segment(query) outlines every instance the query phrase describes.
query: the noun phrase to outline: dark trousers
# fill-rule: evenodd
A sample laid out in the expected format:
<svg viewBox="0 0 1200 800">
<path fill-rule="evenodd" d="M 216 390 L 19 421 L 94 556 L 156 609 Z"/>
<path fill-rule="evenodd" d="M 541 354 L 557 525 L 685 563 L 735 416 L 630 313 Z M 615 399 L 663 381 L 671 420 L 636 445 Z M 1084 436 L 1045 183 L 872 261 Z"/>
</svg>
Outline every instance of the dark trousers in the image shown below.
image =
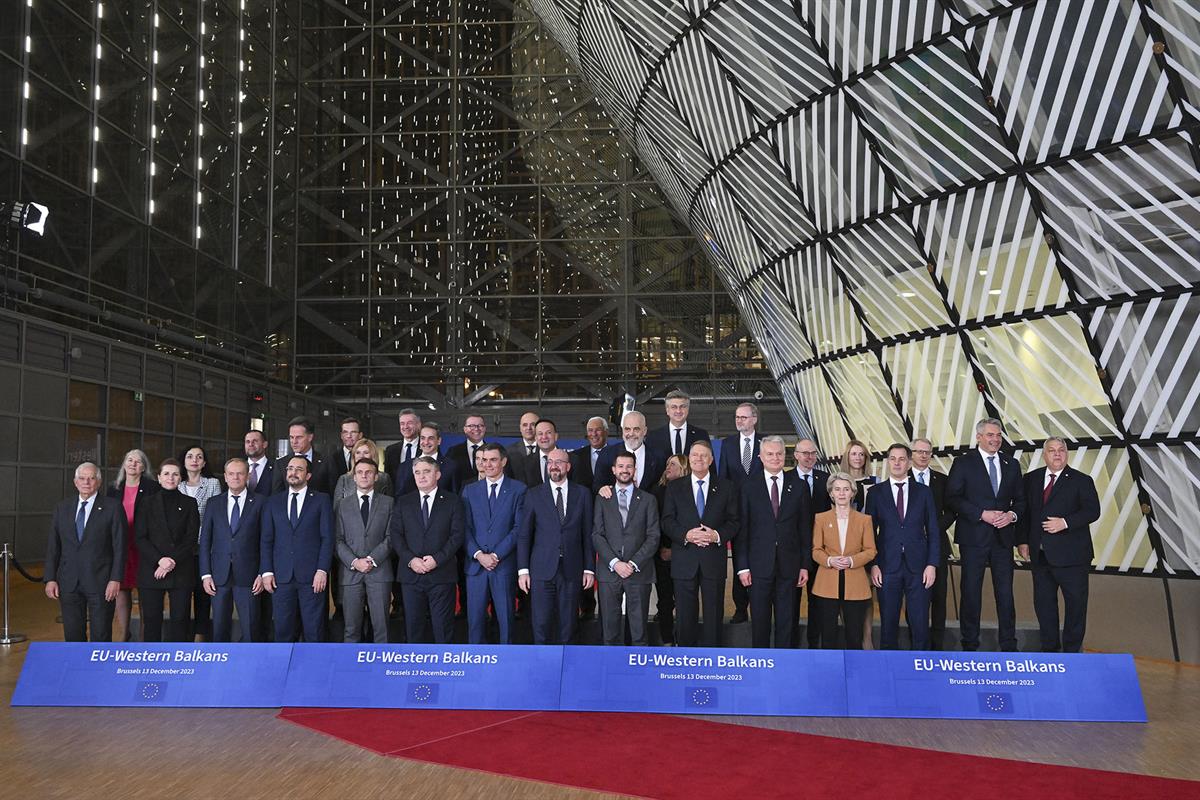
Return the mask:
<svg viewBox="0 0 1200 800">
<path fill-rule="evenodd" d="M 250 586 L 237 586 L 230 583 L 217 587 L 216 595 L 212 597 L 213 641 L 223 643 L 231 641 L 233 612 L 236 605 L 240 630 L 240 641 L 244 643 L 269 641 L 263 635 L 260 609 L 261 603 L 260 596 L 253 595 Z M 270 595 L 263 591 L 260 595 Z"/>
<path fill-rule="evenodd" d="M 1046 560 L 1044 551 L 1039 551 L 1034 557 L 1032 567 L 1035 611 L 1039 622 L 1042 652 L 1080 652 L 1085 633 L 1088 597 L 1090 564 L 1054 567 Z M 1058 591 L 1062 592 L 1064 603 L 1064 619 L 1060 640 L 1058 597 Z"/>
<path fill-rule="evenodd" d="M 675 601 L 674 586 L 671 574 L 671 560 L 664 561 L 656 554 L 654 558 L 656 571 L 655 590 L 657 601 L 657 611 L 656 616 L 660 634 L 660 639 L 663 644 L 670 644 L 675 642 Z"/>
<path fill-rule="evenodd" d="M 271 592 L 262 591 L 255 599 L 257 609 L 256 620 L 257 618 L 256 631 L 252 636 L 254 641 L 261 642 L 268 642 L 273 641 L 274 635 L 273 608 L 273 597 Z M 239 607 L 239 617 L 243 616 Z"/>
<path fill-rule="evenodd" d="M 190 625 L 189 615 L 192 587 L 168 589 L 146 588 L 138 587 L 143 638 L 145 642 L 163 642 L 164 604 L 164 596 L 169 595 L 170 613 L 170 620 L 167 627 L 167 637 L 165 641 L 172 642 L 189 641 Z"/>
<path fill-rule="evenodd" d="M 720 578 L 706 578 L 699 574 L 692 579 L 674 579 L 674 586 L 677 609 L 676 643 L 682 647 L 720 647 L 724 607 L 725 580 Z M 703 628 L 701 632 L 698 616 L 701 605 L 701 596 L 703 605 Z"/>
<path fill-rule="evenodd" d="M 648 646 L 647 630 L 648 612 L 651 583 L 632 583 L 628 580 L 617 580 L 597 584 L 600 606 L 604 645 L 621 646 L 625 644 L 624 632 L 625 628 L 624 620 L 628 620 L 631 646 Z M 621 612 L 622 596 L 625 602 L 625 616 Z"/>
<path fill-rule="evenodd" d="M 772 610 L 774 613 L 774 648 L 791 648 L 794 625 L 794 607 L 798 597 L 794 579 L 777 575 L 773 577 L 754 577 L 750 588 L 742 587 L 748 594 L 752 631 L 752 646 L 756 648 L 771 648 Z M 735 582 L 735 588 L 741 585 L 740 580 Z"/>
<path fill-rule="evenodd" d="M 998 624 L 999 644 L 1002 651 L 1017 651 L 1015 612 L 1012 584 L 1014 566 L 1012 548 L 1003 546 L 994 536 L 990 544 L 982 546 L 960 546 L 961 570 L 960 599 L 960 622 L 963 651 L 977 651 L 979 646 L 983 580 L 985 569 L 990 566 L 991 570 Z"/>
<path fill-rule="evenodd" d="M 560 557 L 555 574 L 544 580 L 531 578 L 529 595 L 530 597 L 534 643 L 541 645 L 569 644 L 573 638 L 576 625 L 582 576 L 578 573 L 568 574 Z"/>
<path fill-rule="evenodd" d="M 746 613 L 748 609 L 753 613 L 753 606 L 751 600 L 752 590 L 743 586 L 739 580 L 734 580 L 732 588 L 732 597 L 735 608 L 735 613 Z"/>
<path fill-rule="evenodd" d="M 408 643 L 428 642 L 431 628 L 433 642 L 437 644 L 446 644 L 452 641 L 454 633 L 454 623 L 456 583 L 431 584 L 425 585 L 418 583 L 403 583 L 403 600 L 405 611 L 405 624 Z"/>
<path fill-rule="evenodd" d="M 280 643 L 295 642 L 298 634 L 302 634 L 302 641 L 310 643 L 324 642 L 328 603 L 326 590 L 319 593 L 313 592 L 311 583 L 292 582 L 277 584 L 274 596 L 275 641 Z"/>
<path fill-rule="evenodd" d="M 880 609 L 881 641 L 880 648 L 886 650 L 899 649 L 898 637 L 901 606 L 906 607 L 912 643 L 911 650 L 929 650 L 929 635 L 928 612 L 930 590 L 924 587 L 921 572 L 914 572 L 902 563 L 900 570 L 893 573 L 883 573 L 882 586 L 877 593 Z"/>
<path fill-rule="evenodd" d="M 949 562 L 944 556 L 937 567 L 935 581 L 930 591 L 929 648 L 935 650 L 943 650 L 947 612 L 947 602 L 949 582 Z M 911 611 L 908 611 L 909 623 L 911 628 Z"/>
<path fill-rule="evenodd" d="M 819 649 L 822 644 L 822 616 L 820 610 L 820 604 L 823 599 L 814 594 L 812 590 L 814 583 L 813 577 L 817 574 L 818 566 L 815 561 L 810 561 L 809 570 L 810 579 L 805 588 L 796 589 L 796 598 L 793 616 L 795 623 L 792 627 L 798 632 L 800 600 L 801 593 L 807 591 L 808 597 L 808 612 L 806 632 L 807 645 L 809 649 Z"/>
<path fill-rule="evenodd" d="M 111 642 L 113 618 L 115 611 L 115 602 L 105 600 L 102 593 L 90 593 L 79 590 L 69 592 L 60 590 L 60 607 L 63 624 L 65 641 L 74 642 L 88 641 L 89 628 L 92 642 Z"/>
<path fill-rule="evenodd" d="M 840 613 L 844 625 L 845 649 L 854 650 L 861 650 L 864 621 L 871 600 L 847 600 L 832 598 L 822 598 L 819 606 L 821 617 L 820 623 L 822 630 L 821 636 L 824 649 L 838 649 L 838 618 Z"/>
<path fill-rule="evenodd" d="M 192 590 L 192 626 L 191 631 L 193 636 L 200 635 L 207 641 L 212 641 L 212 627 L 210 615 L 211 611 L 211 597 L 204 591 L 202 582 L 198 577 Z M 197 555 L 194 559 L 194 572 L 197 576 L 201 574 L 199 567 L 199 558 Z"/>
</svg>

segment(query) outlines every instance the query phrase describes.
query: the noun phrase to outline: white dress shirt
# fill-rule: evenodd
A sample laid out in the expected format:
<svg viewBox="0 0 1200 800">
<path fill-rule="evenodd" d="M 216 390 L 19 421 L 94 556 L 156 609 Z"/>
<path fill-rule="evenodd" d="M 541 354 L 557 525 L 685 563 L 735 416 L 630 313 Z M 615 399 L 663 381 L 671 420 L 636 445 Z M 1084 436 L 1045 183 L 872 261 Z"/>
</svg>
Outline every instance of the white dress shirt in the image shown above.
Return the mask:
<svg viewBox="0 0 1200 800">
<path fill-rule="evenodd" d="M 81 504 L 86 502 L 84 524 L 85 529 L 100 494 L 96 493 L 87 499 L 80 495 L 74 511 L 73 518 L 77 516 Z"/>
<path fill-rule="evenodd" d="M 702 480 L 704 484 L 703 488 L 705 499 L 706 510 L 711 494 L 711 484 L 713 477 L 711 470 L 705 475 L 699 477 L 693 474 L 690 478 L 691 482 L 691 499 L 694 504 L 700 481 Z M 721 544 L 720 534 L 714 530 L 717 535 L 717 539 L 716 544 Z"/>
</svg>

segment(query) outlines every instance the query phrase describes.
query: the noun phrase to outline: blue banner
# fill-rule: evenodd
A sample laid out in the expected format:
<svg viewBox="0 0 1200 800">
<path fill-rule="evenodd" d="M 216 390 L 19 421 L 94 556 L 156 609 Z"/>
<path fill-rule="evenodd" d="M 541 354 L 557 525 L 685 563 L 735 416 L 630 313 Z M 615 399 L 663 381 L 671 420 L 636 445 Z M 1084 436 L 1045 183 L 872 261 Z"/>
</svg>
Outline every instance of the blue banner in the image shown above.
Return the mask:
<svg viewBox="0 0 1200 800">
<path fill-rule="evenodd" d="M 879 652 L 846 651 L 845 656 L 845 682 L 849 699 L 848 716 L 866 717 L 1146 722 L 1147 717 L 1133 660 L 1131 655 L 913 652 L 901 651 Z"/>
<path fill-rule="evenodd" d="M 512 646 L 295 644 L 283 705 L 310 707 L 394 708 L 412 707 L 491 710 L 558 710 L 563 647 L 553 646 Z"/>
<path fill-rule="evenodd" d="M 809 716 L 846 716 L 847 710 L 842 651 L 704 649 L 700 648 L 640 648 L 579 646 L 564 648 L 561 709 L 583 711 L 633 711 L 665 713 Z"/>
<path fill-rule="evenodd" d="M 11 703 L 15 706 L 107 706 L 226 707 L 281 707 L 292 645 L 264 645 L 53 643 L 31 643 Z"/>
</svg>

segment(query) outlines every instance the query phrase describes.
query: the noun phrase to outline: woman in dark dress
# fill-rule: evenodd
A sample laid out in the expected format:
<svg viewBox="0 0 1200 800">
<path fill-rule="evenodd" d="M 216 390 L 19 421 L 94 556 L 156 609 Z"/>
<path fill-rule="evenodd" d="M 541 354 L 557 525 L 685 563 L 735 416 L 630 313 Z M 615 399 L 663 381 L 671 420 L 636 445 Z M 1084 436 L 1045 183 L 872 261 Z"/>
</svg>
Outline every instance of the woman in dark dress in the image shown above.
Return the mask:
<svg viewBox="0 0 1200 800">
<path fill-rule="evenodd" d="M 144 642 L 159 642 L 163 640 L 164 598 L 169 596 L 170 618 L 166 641 L 178 642 L 190 640 L 190 611 L 192 589 L 197 580 L 195 562 L 200 523 L 197 501 L 178 490 L 183 476 L 180 464 L 176 459 L 165 459 L 160 466 L 158 475 L 160 490 L 149 497 L 135 519 L 134 537 L 139 557 L 136 580 L 140 599 Z"/>
</svg>

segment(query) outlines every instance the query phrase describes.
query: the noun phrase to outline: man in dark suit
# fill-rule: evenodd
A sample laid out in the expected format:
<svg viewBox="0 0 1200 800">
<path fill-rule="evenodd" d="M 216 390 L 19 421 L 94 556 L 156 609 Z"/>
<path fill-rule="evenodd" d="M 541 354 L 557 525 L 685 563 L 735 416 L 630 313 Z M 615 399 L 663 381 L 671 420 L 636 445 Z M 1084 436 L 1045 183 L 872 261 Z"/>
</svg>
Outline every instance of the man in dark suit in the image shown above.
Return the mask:
<svg viewBox="0 0 1200 800">
<path fill-rule="evenodd" d="M 932 491 L 940 536 L 939 559 L 934 583 L 930 591 L 929 647 L 933 650 L 943 650 L 944 642 L 949 574 L 949 559 L 951 552 L 951 541 L 949 530 L 955 520 L 955 512 L 947 507 L 946 500 L 947 475 L 930 467 L 933 449 L 930 439 L 916 438 L 911 442 L 912 460 L 911 473 L 917 483 L 928 486 Z M 912 628 L 911 610 L 906 608 L 906 615 Z"/>
<path fill-rule="evenodd" d="M 672 571 L 677 607 L 677 645 L 720 647 L 727 564 L 725 542 L 735 539 L 740 531 L 739 492 L 731 482 L 718 479 L 711 471 L 713 460 L 711 445 L 704 439 L 693 444 L 688 456 L 691 475 L 671 482 L 666 486 L 662 527 L 672 542 Z M 703 634 L 698 636 L 698 613 L 701 593 L 703 597 Z"/>
<path fill-rule="evenodd" d="M 772 613 L 774 609 L 774 646 L 779 649 L 792 647 L 794 608 L 798 596 L 797 589 L 808 582 L 812 548 L 812 518 L 808 491 L 794 471 L 785 473 L 786 445 L 781 436 L 768 436 L 761 441 L 760 470 L 745 479 L 740 486 L 741 504 L 741 532 L 734 542 L 734 559 L 738 582 L 748 589 L 751 610 L 753 648 L 771 647 Z"/>
<path fill-rule="evenodd" d="M 345 627 L 343 642 L 360 642 L 362 634 L 364 601 L 369 612 L 374 642 L 382 645 L 388 642 L 388 610 L 394 573 L 388 534 L 394 498 L 374 492 L 379 467 L 372 461 L 363 458 L 354 466 L 353 475 L 355 493 L 340 502 L 335 512 L 335 545 L 338 563 Z"/>
<path fill-rule="evenodd" d="M 441 454 L 441 439 L 440 426 L 433 422 L 423 422 L 419 436 L 420 455 L 432 457 L 438 464 L 440 477 L 438 487 L 444 492 L 458 496 L 461 491 L 461 481 L 457 463 L 447 454 Z M 415 461 L 403 462 L 398 469 L 399 483 L 395 485 L 394 496 L 398 497 L 416 491 L 412 468 Z"/>
<path fill-rule="evenodd" d="M 92 641 L 111 641 L 115 601 L 124 574 L 128 533 L 122 502 L 97 495 L 101 480 L 99 468 L 94 463 L 84 462 L 74 472 L 74 484 L 79 496 L 61 501 L 53 513 L 44 571 L 45 593 L 50 599 L 59 600 L 65 641 L 87 641 L 89 629 Z"/>
<path fill-rule="evenodd" d="M 320 453 L 313 449 L 314 425 L 311 420 L 304 417 L 296 417 L 290 421 L 288 431 L 289 443 L 292 453 L 276 460 L 273 472 L 272 494 L 279 494 L 289 487 L 286 472 L 288 463 L 295 454 L 303 456 L 309 461 L 310 471 L 306 486 L 312 491 L 327 495 L 331 493 L 339 475 L 333 474 L 331 466 Z"/>
<path fill-rule="evenodd" d="M 516 478 L 526 483 L 527 487 L 531 488 L 548 481 L 548 462 L 550 455 L 557 447 L 558 434 L 556 425 L 551 419 L 539 419 L 535 425 L 535 436 L 536 448 L 533 456 L 528 456 L 522 460 L 519 467 L 523 473 L 514 468 L 514 474 Z"/>
<path fill-rule="evenodd" d="M 659 453 L 645 443 L 646 423 L 644 415 L 640 412 L 633 411 L 625 414 L 622 423 L 622 441 L 606 447 L 597 459 L 594 471 L 592 485 L 593 493 L 597 493 L 604 486 L 612 486 L 615 481 L 613 467 L 616 456 L 623 452 L 633 453 L 637 461 L 635 476 L 635 485 L 644 491 L 651 491 L 658 482 L 664 469 L 667 456 Z"/>
<path fill-rule="evenodd" d="M 347 417 L 340 422 L 339 431 L 339 446 L 337 456 L 337 463 L 332 468 L 338 477 L 352 471 L 353 465 L 353 449 L 356 442 L 364 436 L 361 423 L 357 418 Z"/>
<path fill-rule="evenodd" d="M 490 598 L 498 622 L 501 645 L 510 643 L 513 620 L 515 585 L 515 557 L 518 525 L 522 515 L 526 490 L 524 483 L 504 475 L 507 462 L 505 447 L 496 443 L 486 443 L 478 455 L 486 479 L 466 486 L 462 497 L 466 514 L 467 592 L 469 639 L 471 644 L 486 644 L 486 610 Z"/>
<path fill-rule="evenodd" d="M 1035 609 L 1039 622 L 1042 652 L 1080 652 L 1086 628 L 1089 573 L 1094 555 L 1090 524 L 1100 519 L 1101 511 L 1097 490 L 1091 476 L 1067 466 L 1068 450 L 1065 440 L 1052 436 L 1045 441 L 1043 452 L 1044 466 L 1025 475 L 1025 494 L 1029 510 L 1018 533 L 1018 550 L 1022 558 L 1031 561 Z M 1065 615 L 1060 639 L 1058 604 L 1059 590 L 1063 595 Z"/>
<path fill-rule="evenodd" d="M 225 462 L 224 474 L 227 491 L 208 500 L 201 526 L 199 544 L 199 564 L 204 591 L 212 597 L 213 642 L 231 642 L 233 611 L 236 605 L 239 621 L 241 642 L 262 641 L 259 617 L 260 605 L 256 597 L 263 592 L 259 568 L 261 553 L 261 517 L 268 500 L 248 489 L 248 463 L 239 457 Z"/>
<path fill-rule="evenodd" d="M 810 512 L 812 516 L 830 509 L 832 505 L 827 486 L 829 473 L 816 468 L 819 453 L 816 443 L 810 439 L 804 438 L 797 441 L 794 450 L 795 472 L 810 495 Z M 812 593 L 813 582 L 808 582 L 808 613 L 806 631 L 807 645 L 809 649 L 821 649 L 821 631 L 819 605 L 821 599 Z M 795 627 L 798 631 L 799 619 L 800 594 L 804 589 L 798 589 L 794 615 Z M 817 564 L 810 559 L 809 566 L 810 576 L 815 576 Z"/>
<path fill-rule="evenodd" d="M 566 451 L 556 448 L 550 451 L 547 463 L 548 481 L 532 487 L 526 492 L 524 510 L 517 533 L 518 586 L 530 595 L 535 644 L 570 644 L 574 636 L 581 589 L 591 590 L 595 579 L 595 553 L 592 537 L 593 510 L 591 491 L 568 480 L 570 461 Z"/>
<path fill-rule="evenodd" d="M 650 431 L 646 438 L 646 445 L 664 457 L 677 454 L 688 455 L 693 443 L 703 440 L 711 444 L 708 433 L 703 429 L 688 423 L 690 408 L 690 396 L 682 390 L 676 389 L 668 393 L 665 398 L 665 409 L 668 420 L 668 424 Z"/>
<path fill-rule="evenodd" d="M 415 410 L 411 408 L 404 408 L 399 412 L 398 421 L 401 434 L 401 441 L 389 445 L 384 452 L 384 469 L 391 479 L 393 487 L 399 484 L 398 477 L 401 465 L 419 456 L 419 436 L 422 420 Z"/>
<path fill-rule="evenodd" d="M 247 487 L 250 492 L 263 496 L 269 496 L 272 492 L 274 477 L 274 463 L 267 454 L 268 443 L 263 432 L 256 430 L 249 430 L 244 436 L 244 452 L 248 470 Z"/>
<path fill-rule="evenodd" d="M 735 428 L 738 432 L 723 439 L 717 465 L 717 477 L 735 482 L 740 489 L 748 475 L 762 473 L 762 463 L 759 458 L 759 444 L 762 437 L 756 431 L 758 416 L 757 407 L 752 403 L 741 403 L 735 410 Z M 734 581 L 732 595 L 736 611 L 730 621 L 733 625 L 747 622 L 750 591 L 739 581 Z"/>
<path fill-rule="evenodd" d="M 928 619 L 929 591 L 936 577 L 936 566 L 939 562 L 940 534 L 932 491 L 910 475 L 911 450 L 906 444 L 894 443 L 887 450 L 889 479 L 873 486 L 867 492 L 865 512 L 872 517 L 877 553 L 871 572 L 872 584 L 878 589 L 881 629 L 881 649 L 898 649 L 899 616 L 902 603 L 908 609 L 912 650 L 927 650 L 929 646 Z"/>
<path fill-rule="evenodd" d="M 540 473 L 540 459 L 535 459 L 538 449 L 536 437 L 536 426 L 541 416 L 535 412 L 526 412 L 519 418 L 519 427 L 522 441 L 513 443 L 506 448 L 508 466 L 506 474 L 528 485 L 530 472 Z M 529 461 L 539 462 L 533 467 L 528 466 Z M 533 484 L 540 482 L 534 479 Z"/>
<path fill-rule="evenodd" d="M 295 641 L 298 630 L 303 632 L 303 641 L 311 643 L 323 641 L 328 604 L 326 592 L 334 547 L 334 528 L 332 508 L 328 495 L 314 491 L 309 483 L 310 463 L 301 453 L 290 457 L 283 471 L 287 482 L 287 491 L 272 496 L 263 512 L 260 558 L 264 588 L 274 596 L 275 641 L 282 643 Z"/>
<path fill-rule="evenodd" d="M 624 597 L 631 643 L 635 646 L 648 646 L 647 628 L 650 593 L 656 579 L 654 557 L 661 537 L 658 506 L 653 494 L 637 489 L 634 483 L 636 460 L 631 453 L 622 453 L 616 458 L 614 466 L 615 482 L 611 496 L 597 498 L 594 511 L 592 540 L 599 560 L 598 577 L 604 644 L 619 646 L 624 644 L 621 604 Z"/>
<path fill-rule="evenodd" d="M 585 434 L 588 444 L 570 452 L 572 481 L 586 487 L 592 487 L 595 470 L 593 468 L 607 444 L 608 438 L 608 424 L 606 420 L 597 416 L 589 419 L 586 424 Z"/>
<path fill-rule="evenodd" d="M 960 621 L 963 651 L 978 651 L 984 571 L 990 566 L 998 621 L 999 646 L 1004 652 L 1017 650 L 1014 598 L 1012 588 L 1016 524 L 1026 512 L 1024 486 L 1018 462 L 999 452 L 1003 439 L 1003 429 L 1000 420 L 987 418 L 976 424 L 977 449 L 955 458 L 948 476 L 946 504 L 956 512 L 955 537 L 961 558 Z"/>
<path fill-rule="evenodd" d="M 487 430 L 485 419 L 480 415 L 469 415 L 463 422 L 463 431 L 467 440 L 448 449 L 447 456 L 455 462 L 461 487 L 477 480 L 477 469 L 475 461 L 475 453 L 484 443 Z"/>
<path fill-rule="evenodd" d="M 463 547 L 466 526 L 463 504 L 457 495 L 442 490 L 439 485 L 440 471 L 437 460 L 430 455 L 420 455 L 411 466 L 417 490 L 398 499 L 391 521 L 390 541 L 398 557 L 398 579 L 402 585 L 408 643 L 428 641 L 426 631 L 431 625 L 433 641 L 438 644 L 450 643 L 454 632 L 455 588 L 457 577 L 456 552 Z"/>
</svg>

